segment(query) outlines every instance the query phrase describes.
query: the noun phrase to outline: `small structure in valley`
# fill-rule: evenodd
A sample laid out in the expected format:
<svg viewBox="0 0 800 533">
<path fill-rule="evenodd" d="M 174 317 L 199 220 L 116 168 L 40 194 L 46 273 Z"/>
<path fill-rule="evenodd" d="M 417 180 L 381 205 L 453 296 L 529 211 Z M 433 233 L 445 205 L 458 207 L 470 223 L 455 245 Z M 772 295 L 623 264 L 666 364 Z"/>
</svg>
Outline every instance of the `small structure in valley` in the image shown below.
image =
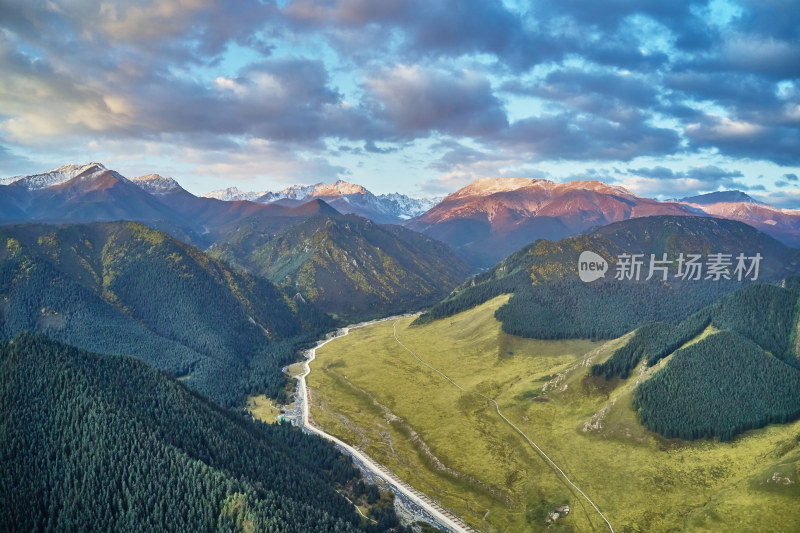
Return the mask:
<svg viewBox="0 0 800 533">
<path fill-rule="evenodd" d="M 568 505 L 560 505 L 555 507 L 553 511 L 548 514 L 545 520 L 547 524 L 551 524 L 555 522 L 561 518 L 567 516 L 569 513 L 570 509 Z"/>
</svg>

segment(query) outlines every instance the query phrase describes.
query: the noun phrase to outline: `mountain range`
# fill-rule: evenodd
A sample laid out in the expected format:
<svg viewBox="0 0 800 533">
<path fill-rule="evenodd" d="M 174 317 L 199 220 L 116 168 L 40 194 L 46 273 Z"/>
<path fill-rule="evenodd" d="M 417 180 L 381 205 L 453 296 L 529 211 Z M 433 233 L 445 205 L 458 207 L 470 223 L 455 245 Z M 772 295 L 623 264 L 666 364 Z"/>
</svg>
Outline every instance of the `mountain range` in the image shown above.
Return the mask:
<svg viewBox="0 0 800 533">
<path fill-rule="evenodd" d="M 375 195 L 361 185 L 351 184 L 342 180 L 338 180 L 331 184 L 320 183 L 308 186 L 296 185 L 280 191 L 244 192 L 235 187 L 228 188 L 207 193 L 204 197 L 228 201 L 246 200 L 262 203 L 280 203 L 284 205 L 296 205 L 300 202 L 312 199 L 322 199 L 343 214 L 356 214 L 379 223 L 398 223 L 422 214 L 438 203 L 439 198 L 412 198 L 403 194 L 395 193 Z"/>
<path fill-rule="evenodd" d="M 749 224 L 790 246 L 800 247 L 800 209 L 779 209 L 756 201 L 741 191 L 721 191 L 678 200 L 660 201 L 635 195 L 624 188 L 595 181 L 575 181 L 560 183 L 548 180 L 523 178 L 482 178 L 443 198 L 419 199 L 400 194 L 375 195 L 362 186 L 340 180 L 333 183 L 291 187 L 275 192 L 245 193 L 234 187 L 198 197 L 185 190 L 173 179 L 153 174 L 129 179 L 95 162 L 85 165 L 67 165 L 45 173 L 0 179 L 0 222 L 130 220 L 143 221 L 204 249 L 244 226 L 272 234 L 317 214 L 355 214 L 379 223 L 396 223 L 448 244 L 473 268 L 488 268 L 516 250 L 540 238 L 556 239 L 579 234 L 592 228 L 626 219 L 657 215 L 699 215 L 736 220 Z"/>
<path fill-rule="evenodd" d="M 695 208 L 711 216 L 741 221 L 756 228 L 793 247 L 800 247 L 800 209 L 777 209 L 767 204 L 757 201 L 740 191 L 722 191 L 681 199 L 681 203 L 690 207 Z"/>
<path fill-rule="evenodd" d="M 318 204 L 295 207 L 259 204 L 245 201 L 227 202 L 194 196 L 183 188 L 174 180 L 156 175 L 128 178 L 97 163 L 84 165 L 67 165 L 43 174 L 6 178 L 0 185 L 0 222 L 5 224 L 32 221 L 52 223 L 128 220 L 139 221 L 166 231 L 185 241 L 206 247 L 226 231 L 234 231 L 239 223 L 246 219 L 256 219 L 271 227 L 287 225 L 317 213 Z"/>
<path fill-rule="evenodd" d="M 248 397 L 265 394 L 285 405 L 292 394 L 284 370 L 327 331 L 347 323 L 430 307 L 416 325 L 455 315 L 504 294 L 509 300 L 491 314 L 508 334 L 542 340 L 609 339 L 616 347 L 612 356 L 555 371 L 581 373 L 581 385 L 568 394 L 606 394 L 630 378 L 631 404 L 643 426 L 667 439 L 732 439 L 743 431 L 798 419 L 800 254 L 800 210 L 775 209 L 739 191 L 723 191 L 671 201 L 656 201 L 598 181 L 557 182 L 523 178 L 482 178 L 436 202 L 395 195 L 375 195 L 363 187 L 342 181 L 261 193 L 228 190 L 197 197 L 171 178 L 154 174 L 128 178 L 95 162 L 0 180 L 0 405 L 5 415 L 0 430 L 4 458 L 0 463 L 0 507 L 4 518 L 19 529 L 102 529 L 399 531 L 392 497 L 374 489 L 367 499 L 357 470 L 331 446 L 282 423 L 268 428 L 240 412 Z M 709 259 L 715 254 L 746 255 L 760 267 L 744 276 L 689 278 L 682 274 L 686 253 Z M 642 257 L 665 264 L 662 276 L 621 277 L 626 258 Z M 589 250 L 603 275 L 588 282 L 580 276 L 579 260 Z M 551 408 L 559 402 L 546 399 L 531 408 Z M 633 374 L 650 368 L 648 382 Z M 503 349 L 502 358 L 525 356 Z"/>
<path fill-rule="evenodd" d="M 638 196 L 623 188 L 596 181 L 574 181 L 561 183 L 540 179 L 516 178 L 487 178 L 478 180 L 446 197 L 437 205 L 422 215 L 409 221 L 406 226 L 449 244 L 470 264 L 479 268 L 490 267 L 511 253 L 539 238 L 554 240 L 579 234 L 598 226 L 633 218 L 661 215 L 695 216 L 702 215 L 737 220 L 751 225 L 791 246 L 800 246 L 800 210 L 779 210 L 765 204 L 759 204 L 743 193 L 718 193 L 676 201 L 660 201 Z"/>
<path fill-rule="evenodd" d="M 495 313 L 505 332 L 525 337 L 544 339 L 583 338 L 608 339 L 617 337 L 650 322 L 679 322 L 694 312 L 717 301 L 721 296 L 754 282 L 751 277 L 709 280 L 704 270 L 697 281 L 678 276 L 679 254 L 699 254 L 704 262 L 709 254 L 726 253 L 732 258 L 741 253 L 751 257 L 761 254 L 757 282 L 777 282 L 800 273 L 800 250 L 788 247 L 742 222 L 708 217 L 666 216 L 662 215 L 625 220 L 604 226 L 586 234 L 556 241 L 539 240 L 512 254 L 493 267 L 473 277 L 420 317 L 419 322 L 425 322 L 469 309 L 501 294 L 513 294 L 512 299 Z M 648 280 L 647 265 L 636 278 L 617 277 L 619 258 L 625 254 L 642 254 L 648 265 L 652 254 L 661 260 L 665 253 L 668 260 L 665 280 L 659 271 L 655 279 Z M 581 253 L 588 250 L 597 254 L 609 264 L 605 276 L 589 283 L 579 280 L 578 263 Z"/>
<path fill-rule="evenodd" d="M 469 273 L 469 268 L 444 245 L 406 229 L 375 224 L 372 220 L 352 215 L 342 215 L 322 198 L 328 198 L 338 205 L 358 205 L 363 214 L 371 215 L 398 202 L 385 198 L 379 199 L 361 187 L 338 182 L 330 186 L 316 186 L 288 193 L 283 198 L 268 204 L 242 200 L 226 201 L 192 195 L 172 179 L 153 174 L 129 179 L 95 162 L 85 165 L 68 165 L 43 174 L 10 178 L 0 185 L 0 203 L 14 206 L 13 210 L 3 210 L 0 220 L 6 224 L 30 221 L 50 223 L 79 223 L 121 220 L 138 221 L 201 249 L 213 248 L 216 255 L 249 270 L 275 280 L 296 296 L 318 303 L 323 310 L 342 317 L 371 316 L 410 310 L 432 303 L 443 297 Z M 313 245 L 302 247 L 297 239 L 313 239 Z M 264 248 L 279 244 L 269 254 Z M 315 223 L 302 225 L 314 216 Z M 334 219 L 342 216 L 349 217 L 340 222 Z"/>
<path fill-rule="evenodd" d="M 223 405 L 238 405 L 252 385 L 254 365 L 261 365 L 260 386 L 277 396 L 286 382 L 279 366 L 291 359 L 292 337 L 330 327 L 330 319 L 308 304 L 291 300 L 287 294 L 267 280 L 237 271 L 164 233 L 132 221 L 55 226 L 38 224 L 0 227 L 0 338 L 10 338 L 23 331 L 40 332 L 83 349 L 114 355 L 132 355 L 173 377 L 186 377 L 186 385 Z"/>
<path fill-rule="evenodd" d="M 469 274 L 470 269 L 447 245 L 397 225 L 381 225 L 354 215 L 325 216 L 319 214 L 271 236 L 243 229 L 232 234 L 208 249 L 210 254 L 266 278 L 303 298 L 314 302 L 321 310 L 345 317 L 370 317 L 412 311 L 432 304 L 442 298 Z"/>
</svg>

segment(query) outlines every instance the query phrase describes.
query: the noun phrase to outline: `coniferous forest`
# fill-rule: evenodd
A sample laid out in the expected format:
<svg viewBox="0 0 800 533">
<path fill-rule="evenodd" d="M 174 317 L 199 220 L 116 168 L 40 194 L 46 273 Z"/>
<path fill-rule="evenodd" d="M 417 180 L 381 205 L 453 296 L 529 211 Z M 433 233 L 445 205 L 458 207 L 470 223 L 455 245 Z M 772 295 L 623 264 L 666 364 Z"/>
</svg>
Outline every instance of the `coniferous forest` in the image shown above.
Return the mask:
<svg viewBox="0 0 800 533">
<path fill-rule="evenodd" d="M 240 272 L 165 234 L 136 223 L 123 222 L 59 226 L 29 225 L 0 228 L 0 338 L 10 338 L 22 331 L 38 331 L 83 349 L 110 354 L 136 356 L 173 377 L 183 377 L 190 388 L 225 406 L 241 406 L 247 393 L 263 392 L 282 400 L 287 379 L 280 368 L 296 360 L 298 347 L 311 341 L 334 322 L 326 315 L 301 301 L 294 301 L 269 281 Z"/>
<path fill-rule="evenodd" d="M 113 532 L 362 533 L 800 532 L 800 0 L 98 0 L 0 0 L 0 532 Z"/>
<path fill-rule="evenodd" d="M 727 441 L 739 433 L 771 423 L 784 423 L 800 417 L 800 362 L 795 349 L 800 293 L 800 278 L 792 277 L 779 286 L 763 284 L 749 286 L 727 295 L 718 302 L 694 314 L 676 326 L 663 323 L 648 324 L 638 329 L 631 339 L 606 361 L 591 368 L 590 374 L 595 376 L 628 378 L 632 370 L 643 360 L 650 367 L 672 354 L 671 360 L 650 379 L 641 383 L 635 390 L 634 403 L 643 424 L 649 429 L 667 437 L 687 440 L 716 437 Z M 704 331 L 709 325 L 718 331 L 697 342 L 681 348 Z"/>
<path fill-rule="evenodd" d="M 721 440 L 729 440 L 741 432 L 774 423 L 784 423 L 800 417 L 800 370 L 767 353 L 755 343 L 732 331 L 725 331 L 711 336 L 677 352 L 665 368 L 637 387 L 634 397 L 634 405 L 639 412 L 641 422 L 649 429 L 669 438 L 688 440 L 717 437 Z"/>
<path fill-rule="evenodd" d="M 5 415 L 0 422 L 0 512 L 5 526 L 17 531 L 266 531 L 387 531 L 398 525 L 394 513 L 378 510 L 379 523 L 363 527 L 352 505 L 337 492 L 356 486 L 361 474 L 329 442 L 303 435 L 292 426 L 259 424 L 233 411 L 221 409 L 135 358 L 91 354 L 31 333 L 0 343 L 0 408 Z"/>
<path fill-rule="evenodd" d="M 235 269 L 165 234 L 136 223 L 120 222 L 57 226 L 29 225 L 0 228 L 0 391 L 2 458 L 0 462 L 0 513 L 16 530 L 323 531 L 401 531 L 391 498 L 365 486 L 353 464 L 327 443 L 286 425 L 266 426 L 237 411 L 248 394 L 263 394 L 287 402 L 287 378 L 281 371 L 337 321 L 267 280 Z M 424 322 L 468 309 L 498 295 L 512 293 L 509 302 L 495 313 L 506 333 L 543 339 L 612 338 L 637 330 L 608 360 L 591 368 L 591 376 L 627 378 L 643 360 L 649 367 L 670 356 L 668 364 L 635 389 L 633 401 L 643 426 L 668 438 L 729 440 L 745 430 L 800 417 L 800 364 L 796 350 L 800 278 L 786 277 L 798 254 L 735 224 L 713 222 L 715 230 L 749 234 L 748 249 L 771 249 L 778 259 L 764 273 L 765 284 L 604 281 L 588 285 L 570 277 L 577 252 L 588 247 L 609 256 L 649 244 L 632 242 L 629 231 L 595 233 L 554 243 L 540 240 L 463 285 L 418 320 Z M 360 503 L 375 521 L 361 519 L 344 494 Z M 703 332 L 710 336 L 686 346 Z"/>
<path fill-rule="evenodd" d="M 743 224 L 729 220 L 695 219 L 690 226 L 681 217 L 655 216 L 602 227 L 594 232 L 556 242 L 540 240 L 516 252 L 491 269 L 476 276 L 462 285 L 420 317 L 417 323 L 423 323 L 464 311 L 501 294 L 512 294 L 510 300 L 495 313 L 505 332 L 529 338 L 550 339 L 584 338 L 607 339 L 617 337 L 642 326 L 656 322 L 676 324 L 746 284 L 736 280 L 702 281 L 696 282 L 677 279 L 674 264 L 667 281 L 655 280 L 647 281 L 648 272 L 645 268 L 638 280 L 615 280 L 614 259 L 622 253 L 665 254 L 674 258 L 678 251 L 727 251 L 731 253 L 744 249 L 761 253 L 770 259 L 760 273 L 759 282 L 778 281 L 795 273 L 799 253 Z M 591 283 L 580 282 L 577 273 L 578 257 L 583 250 L 592 250 L 610 262 L 610 268 L 604 278 Z"/>
</svg>

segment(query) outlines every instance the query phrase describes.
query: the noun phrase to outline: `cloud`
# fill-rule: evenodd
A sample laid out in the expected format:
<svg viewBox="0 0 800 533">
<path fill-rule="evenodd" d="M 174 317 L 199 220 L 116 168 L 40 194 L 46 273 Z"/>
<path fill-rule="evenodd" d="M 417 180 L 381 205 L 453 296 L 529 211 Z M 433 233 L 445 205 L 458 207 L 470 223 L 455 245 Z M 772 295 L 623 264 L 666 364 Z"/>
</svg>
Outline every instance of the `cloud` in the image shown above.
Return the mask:
<svg viewBox="0 0 800 533">
<path fill-rule="evenodd" d="M 800 165 L 800 128 L 791 126 L 768 127 L 755 122 L 736 120 L 708 113 L 700 121 L 689 124 L 683 130 L 693 149 L 715 148 L 722 154 L 740 158 L 765 159 L 784 165 Z"/>
<path fill-rule="evenodd" d="M 545 35 L 531 28 L 523 13 L 511 10 L 499 2 L 486 2 L 478 0 L 444 0 L 433 2 L 422 0 L 403 0 L 392 2 L 375 2 L 368 0 L 336 0 L 319 2 L 314 0 L 294 0 L 286 5 L 282 12 L 288 24 L 302 31 L 314 30 L 322 33 L 354 59 L 369 58 L 369 50 L 390 52 L 395 61 L 409 63 L 446 57 L 455 58 L 472 54 L 489 54 L 513 68 L 529 68 L 558 50 Z M 401 43 L 389 51 L 387 47 L 387 34 Z"/>
<path fill-rule="evenodd" d="M 580 172 L 573 173 L 560 180 L 558 180 L 563 182 L 576 181 L 597 180 L 607 183 L 615 183 L 619 178 L 615 175 L 619 172 L 617 169 L 611 170 L 603 168 L 587 168 Z"/>
<path fill-rule="evenodd" d="M 181 154 L 181 159 L 191 165 L 191 172 L 206 176 L 218 176 L 226 179 L 247 182 L 259 181 L 260 182 L 290 184 L 325 181 L 330 182 L 346 176 L 348 172 L 345 168 L 328 163 L 324 158 L 311 155 L 305 155 L 290 151 L 278 144 L 258 139 L 253 139 L 237 147 L 236 151 L 229 150 L 218 152 L 188 149 Z"/>
<path fill-rule="evenodd" d="M 486 153 L 453 140 L 445 140 L 436 144 L 433 149 L 440 153 L 444 152 L 439 159 L 431 163 L 430 167 L 440 172 L 447 173 L 457 170 L 462 170 L 473 165 L 486 162 L 494 162 L 498 160 L 499 156 Z"/>
<path fill-rule="evenodd" d="M 545 0 L 534 3 L 458 1 L 289 0 L 285 2 L 195 0 L 73 1 L 67 3 L 0 0 L 0 134 L 14 153 L 44 152 L 59 144 L 72 153 L 90 141 L 172 143 L 176 151 L 231 152 L 233 160 L 249 142 L 281 147 L 289 168 L 317 168 L 313 172 L 340 172 L 331 162 L 342 155 L 337 146 L 359 146 L 365 156 L 379 158 L 398 151 L 415 160 L 422 157 L 417 139 L 432 139 L 436 144 L 419 167 L 444 174 L 456 181 L 479 174 L 524 169 L 545 161 L 627 162 L 641 158 L 710 156 L 723 167 L 746 160 L 792 167 L 800 163 L 800 11 L 781 1 L 698 2 Z M 675 179 L 706 181 L 688 173 Z"/>
<path fill-rule="evenodd" d="M 3 27 L 24 39 L 27 43 L 65 62 L 81 62 L 92 55 L 102 69 L 112 68 L 118 60 L 141 62 L 168 61 L 173 64 L 186 62 L 205 63 L 216 58 L 230 41 L 257 45 L 256 33 L 276 12 L 274 5 L 253 0 L 242 0 L 232 4 L 210 0 L 108 0 L 101 3 L 77 0 L 66 6 L 53 2 L 31 2 L 24 0 L 4 0 L 3 5 Z"/>
<path fill-rule="evenodd" d="M 370 140 L 364 144 L 364 151 L 369 153 L 380 154 L 387 154 L 396 152 L 400 149 L 391 147 L 382 148 L 377 146 L 374 141 Z"/>
<path fill-rule="evenodd" d="M 638 194 L 650 196 L 675 198 L 695 195 L 720 190 L 740 189 L 747 190 L 763 190 L 764 186 L 756 185 L 749 185 L 742 181 L 744 174 L 738 170 L 728 170 L 712 165 L 694 167 L 681 171 L 676 171 L 662 166 L 628 169 L 627 174 L 631 175 L 618 181 L 621 185 Z"/>
<path fill-rule="evenodd" d="M 679 150 L 680 138 L 672 129 L 651 126 L 643 121 L 626 124 L 610 121 L 599 117 L 565 113 L 560 115 L 527 118 L 518 121 L 491 139 L 487 144 L 492 147 L 513 152 L 533 160 L 613 160 L 628 161 L 641 156 L 655 156 L 672 154 Z"/>
<path fill-rule="evenodd" d="M 795 42 L 790 42 L 770 37 L 742 34 L 732 36 L 724 41 L 719 56 L 720 67 L 765 74 L 781 78 L 792 78 L 800 76 L 800 46 Z"/>
<path fill-rule="evenodd" d="M 486 78 L 475 72 L 463 70 L 449 71 L 422 68 L 416 65 L 410 66 L 400 65 L 390 69 L 385 69 L 365 80 L 364 85 L 376 104 L 375 117 L 389 123 L 399 138 L 425 136 L 434 131 L 457 136 L 488 136 L 508 125 L 501 101 L 492 93 L 491 85 Z"/>
<path fill-rule="evenodd" d="M 492 176 L 526 177 L 535 178 L 552 178 L 549 173 L 531 167 L 521 160 L 511 155 L 485 152 L 453 140 L 443 140 L 435 144 L 432 148 L 435 153 L 442 153 L 441 157 L 430 163 L 429 167 L 436 170 L 441 174 L 435 178 L 418 184 L 421 190 L 428 194 L 435 195 L 448 193 L 467 185 L 478 178 Z"/>
<path fill-rule="evenodd" d="M 774 182 L 775 187 L 782 188 L 787 186 L 791 183 L 797 183 L 800 179 L 796 174 L 787 174 L 782 175 L 782 178 Z"/>
<path fill-rule="evenodd" d="M 565 109 L 590 113 L 612 121 L 629 123 L 639 120 L 648 109 L 658 104 L 658 89 L 645 78 L 605 71 L 592 71 L 575 68 L 553 70 L 540 82 L 533 81 L 526 83 L 516 79 L 504 84 L 503 89 L 512 93 L 539 97 L 551 101 L 560 103 Z"/>
<path fill-rule="evenodd" d="M 367 131 L 366 120 L 343 102 L 340 94 L 331 87 L 326 68 L 320 61 L 286 58 L 264 60 L 250 65 L 233 76 L 219 77 L 208 83 L 196 80 L 171 77 L 155 71 L 135 84 L 123 86 L 101 81 L 86 84 L 79 72 L 62 72 L 45 60 L 32 60 L 6 46 L 0 49 L 0 67 L 6 75 L 0 78 L 0 96 L 5 112 L 13 117 L 0 122 L 0 129 L 19 142 L 35 143 L 46 137 L 85 136 L 95 135 L 113 138 L 158 138 L 170 135 L 180 135 L 190 142 L 215 136 L 219 148 L 230 144 L 229 136 L 246 136 L 315 146 L 323 136 L 361 136 L 359 131 Z"/>
<path fill-rule="evenodd" d="M 774 191 L 767 194 L 753 196 L 758 200 L 769 204 L 777 208 L 786 209 L 800 210 L 800 189 L 787 189 L 779 191 Z"/>
</svg>

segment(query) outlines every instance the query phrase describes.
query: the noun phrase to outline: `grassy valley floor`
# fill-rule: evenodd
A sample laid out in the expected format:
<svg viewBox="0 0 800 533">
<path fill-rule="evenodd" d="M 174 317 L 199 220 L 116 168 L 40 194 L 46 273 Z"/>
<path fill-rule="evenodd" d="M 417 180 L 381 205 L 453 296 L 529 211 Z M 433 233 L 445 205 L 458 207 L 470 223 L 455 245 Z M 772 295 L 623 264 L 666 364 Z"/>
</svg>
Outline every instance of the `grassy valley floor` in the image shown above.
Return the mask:
<svg viewBox="0 0 800 533">
<path fill-rule="evenodd" d="M 314 421 L 324 430 L 361 449 L 481 531 L 538 531 L 548 529 L 545 518 L 557 505 L 570 505 L 571 512 L 548 527 L 552 531 L 606 531 L 607 526 L 593 508 L 512 428 L 498 416 L 494 406 L 474 391 L 496 399 L 504 415 L 536 442 L 595 503 L 617 531 L 800 531 L 800 422 L 750 431 L 730 442 L 665 440 L 641 427 L 632 408 L 631 393 L 636 384 L 657 369 L 638 368 L 629 380 L 608 382 L 587 376 L 589 366 L 607 359 L 629 336 L 601 344 L 583 340 L 549 341 L 525 339 L 503 334 L 493 312 L 509 298 L 504 295 L 469 311 L 422 326 L 409 327 L 412 317 L 356 329 L 319 349 L 308 380 Z M 464 392 L 421 363 L 397 342 L 394 332 L 404 345 L 464 388 Z"/>
</svg>

